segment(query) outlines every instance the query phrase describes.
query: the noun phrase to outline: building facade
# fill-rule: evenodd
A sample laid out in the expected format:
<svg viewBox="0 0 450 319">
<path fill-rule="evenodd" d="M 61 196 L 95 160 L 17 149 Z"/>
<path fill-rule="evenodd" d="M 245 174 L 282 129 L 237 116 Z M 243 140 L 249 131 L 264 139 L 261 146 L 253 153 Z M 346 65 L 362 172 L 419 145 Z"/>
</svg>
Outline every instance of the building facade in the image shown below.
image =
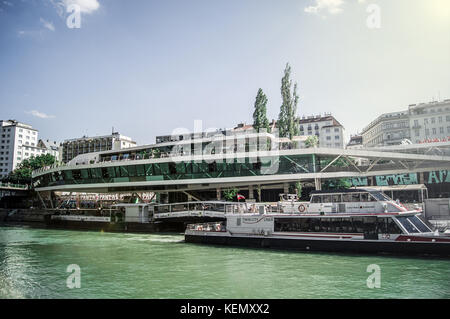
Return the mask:
<svg viewBox="0 0 450 319">
<path fill-rule="evenodd" d="M 39 139 L 38 146 L 41 150 L 41 153 L 46 154 L 50 154 L 54 156 L 56 160 L 56 162 L 60 162 L 61 158 L 61 149 L 57 142 L 55 141 L 45 140 Z"/>
<path fill-rule="evenodd" d="M 136 145 L 136 142 L 129 137 L 122 135 L 117 132 L 114 132 L 110 135 L 103 136 L 89 137 L 85 136 L 81 138 L 66 140 L 62 143 L 62 162 L 66 163 L 81 154 L 113 150 L 118 150 L 137 146 Z"/>
<path fill-rule="evenodd" d="M 352 135 L 350 138 L 350 140 L 346 147 L 346 149 L 362 149 L 363 147 L 363 137 L 360 135 Z"/>
<path fill-rule="evenodd" d="M 408 111 L 402 111 L 400 112 L 395 112 L 383 114 L 373 121 L 365 128 L 363 130 L 362 134 L 364 147 L 373 147 L 395 145 L 399 145 L 404 139 L 410 139 L 410 128 Z"/>
<path fill-rule="evenodd" d="M 317 136 L 319 140 L 319 147 L 326 148 L 344 148 L 344 127 L 330 114 L 324 114 L 326 115 L 309 116 L 307 117 L 303 116 L 302 118 L 298 119 L 300 136 Z"/>
<path fill-rule="evenodd" d="M 321 115 L 298 118 L 297 121 L 299 128 L 299 136 L 294 137 L 292 141 L 296 142 L 300 145 L 300 149 L 304 147 L 304 140 L 309 136 L 317 135 L 319 142 L 319 147 L 328 148 L 344 148 L 344 127 L 330 114 L 326 114 L 322 116 Z M 229 129 L 187 134 L 183 135 L 174 135 L 156 136 L 156 144 L 174 142 L 191 139 L 204 138 L 215 136 L 219 136 L 247 134 L 255 132 L 252 124 L 240 123 L 234 129 Z M 277 135 L 278 132 L 277 123 L 274 119 L 269 123 L 270 133 Z"/>
<path fill-rule="evenodd" d="M 414 143 L 419 143 L 433 141 L 444 141 L 450 139 L 450 99 L 441 102 L 437 102 L 417 104 L 410 105 L 408 110 L 409 112 L 409 119 L 411 130 L 411 141 Z"/>
<path fill-rule="evenodd" d="M 376 147 L 402 144 L 406 139 L 414 143 L 419 143 L 433 141 L 445 141 L 449 139 L 450 135 L 450 100 L 446 100 L 441 102 L 434 102 L 417 104 L 413 104 L 409 106 L 408 110 L 397 112 L 383 114 L 367 126 L 362 133 L 364 147 Z"/>
<path fill-rule="evenodd" d="M 47 150 L 39 146 L 38 134 L 38 130 L 35 129 L 30 125 L 13 120 L 1 120 L 0 125 L 0 178 L 4 178 L 20 164 L 25 159 L 26 159 L 48 153 Z"/>
</svg>

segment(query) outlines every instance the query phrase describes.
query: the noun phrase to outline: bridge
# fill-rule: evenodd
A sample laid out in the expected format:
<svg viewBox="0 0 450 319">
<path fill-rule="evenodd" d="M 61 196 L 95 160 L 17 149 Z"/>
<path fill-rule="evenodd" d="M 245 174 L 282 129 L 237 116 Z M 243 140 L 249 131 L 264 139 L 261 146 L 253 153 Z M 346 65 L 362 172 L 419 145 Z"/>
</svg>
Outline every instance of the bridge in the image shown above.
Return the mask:
<svg viewBox="0 0 450 319">
<path fill-rule="evenodd" d="M 253 151 L 246 149 L 230 153 L 225 152 L 206 155 L 179 155 L 171 157 L 167 154 L 156 157 L 140 156 L 136 154 L 137 150 L 120 150 L 131 153 L 114 155 L 110 151 L 93 154 L 96 159 L 81 163 L 76 162 L 65 165 L 47 167 L 33 172 L 32 177 L 34 189 L 40 194 L 49 197 L 54 192 L 102 193 L 152 192 L 159 194 L 179 193 L 189 200 L 221 200 L 222 190 L 237 188 L 249 193 L 247 199 L 263 201 L 274 201 L 274 195 L 264 196 L 269 192 L 287 193 L 290 185 L 299 181 L 320 191 L 324 182 L 347 179 L 355 186 L 387 186 L 395 184 L 409 184 L 450 183 L 450 141 L 440 143 L 405 145 L 378 148 L 360 149 L 302 148 L 286 149 L 282 147 L 276 150 L 266 151 Z M 260 198 L 254 198 L 257 190 Z"/>
</svg>

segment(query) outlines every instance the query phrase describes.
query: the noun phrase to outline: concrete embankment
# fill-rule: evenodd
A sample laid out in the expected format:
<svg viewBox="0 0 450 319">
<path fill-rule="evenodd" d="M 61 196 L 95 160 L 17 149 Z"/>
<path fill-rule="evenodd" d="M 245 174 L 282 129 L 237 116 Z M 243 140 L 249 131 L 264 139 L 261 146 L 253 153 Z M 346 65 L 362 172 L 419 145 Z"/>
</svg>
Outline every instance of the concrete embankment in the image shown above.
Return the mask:
<svg viewBox="0 0 450 319">
<path fill-rule="evenodd" d="M 47 214 L 44 210 L 24 209 L 2 209 L 0 212 L 0 223 L 44 223 L 45 217 L 43 217 Z"/>
</svg>

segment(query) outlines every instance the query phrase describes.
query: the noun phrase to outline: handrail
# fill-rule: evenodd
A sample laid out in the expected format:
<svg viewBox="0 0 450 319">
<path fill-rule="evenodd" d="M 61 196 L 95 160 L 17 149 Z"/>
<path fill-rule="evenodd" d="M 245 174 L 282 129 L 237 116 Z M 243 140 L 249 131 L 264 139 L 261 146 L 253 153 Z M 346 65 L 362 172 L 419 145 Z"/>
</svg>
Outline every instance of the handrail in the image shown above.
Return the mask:
<svg viewBox="0 0 450 319">
<path fill-rule="evenodd" d="M 22 184 L 6 183 L 0 182 L 0 187 L 13 188 L 28 189 L 29 186 L 27 185 Z"/>
</svg>

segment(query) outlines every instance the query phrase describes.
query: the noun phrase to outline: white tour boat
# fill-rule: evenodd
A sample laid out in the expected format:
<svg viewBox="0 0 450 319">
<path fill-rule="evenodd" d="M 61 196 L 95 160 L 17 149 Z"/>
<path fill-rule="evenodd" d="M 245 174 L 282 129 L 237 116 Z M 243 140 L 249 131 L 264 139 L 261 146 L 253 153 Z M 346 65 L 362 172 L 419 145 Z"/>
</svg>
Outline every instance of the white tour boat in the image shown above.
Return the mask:
<svg viewBox="0 0 450 319">
<path fill-rule="evenodd" d="M 227 213 L 225 222 L 188 225 L 185 234 L 185 241 L 189 243 L 248 246 L 282 249 L 295 249 L 307 251 L 323 251 L 365 253 L 392 253 L 402 255 L 436 255 L 450 257 L 450 238 L 440 235 L 422 218 L 420 209 L 408 211 L 402 204 L 393 200 L 381 192 L 371 189 L 351 189 L 340 191 L 322 191 L 312 193 L 310 202 L 299 202 L 294 195 L 283 195 L 276 212 L 270 212 L 267 205 L 261 205 L 256 214 L 253 210 L 246 213 Z"/>
</svg>

